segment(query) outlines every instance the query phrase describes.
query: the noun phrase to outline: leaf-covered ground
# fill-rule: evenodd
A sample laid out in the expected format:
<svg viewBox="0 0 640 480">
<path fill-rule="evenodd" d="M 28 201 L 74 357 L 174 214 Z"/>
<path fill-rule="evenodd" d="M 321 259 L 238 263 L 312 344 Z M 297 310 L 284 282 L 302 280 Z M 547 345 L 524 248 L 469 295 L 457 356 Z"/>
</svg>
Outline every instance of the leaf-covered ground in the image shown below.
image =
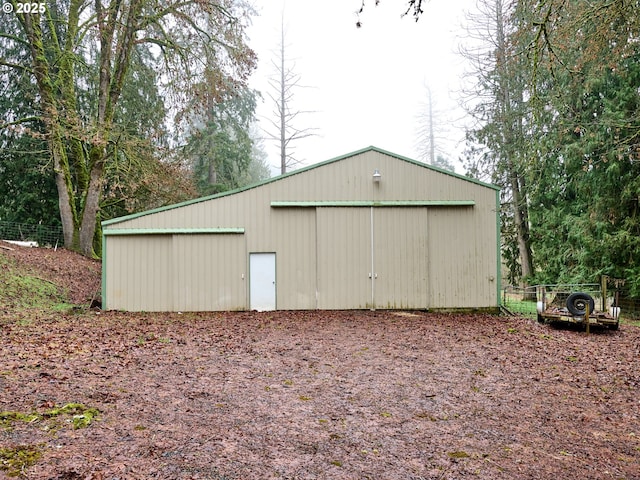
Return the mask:
<svg viewBox="0 0 640 480">
<path fill-rule="evenodd" d="M 28 318 L 3 317 L 0 344 L 0 411 L 41 412 L 73 402 L 100 410 L 99 418 L 84 428 L 73 428 L 71 419 L 5 422 L 0 431 L 0 447 L 36 446 L 42 454 L 34 465 L 24 469 L 24 479 L 331 479 L 578 478 L 603 479 L 640 478 L 640 328 L 628 326 L 592 334 L 537 325 L 531 321 L 490 316 L 337 311 L 309 312 L 178 314 L 34 314 Z"/>
<path fill-rule="evenodd" d="M 484 315 L 384 312 L 302 312 L 175 314 L 129 314 L 118 312 L 67 313 L 28 307 L 13 286 L 0 308 L 0 479 L 10 474 L 29 479 L 70 480 L 179 479 L 532 479 L 640 479 L 640 328 L 623 324 L 619 331 L 582 332 L 556 329 L 527 320 Z M 56 284 L 76 302 L 87 303 L 99 286 L 99 265 L 65 250 L 1 250 L 2 259 L 11 261 L 12 274 L 0 278 L 0 290 L 7 287 L 21 270 Z"/>
<path fill-rule="evenodd" d="M 76 304 L 90 304 L 92 299 L 100 298 L 101 262 L 87 258 L 65 249 L 35 248 L 24 248 L 0 240 L 0 311 L 21 304 L 37 305 L 42 303 L 39 299 L 35 299 L 38 292 L 22 292 L 18 290 L 37 287 L 32 280 L 48 283 L 57 290 L 51 297 L 58 296 L 66 296 L 66 301 Z M 21 278 L 14 278 L 18 272 Z"/>
</svg>

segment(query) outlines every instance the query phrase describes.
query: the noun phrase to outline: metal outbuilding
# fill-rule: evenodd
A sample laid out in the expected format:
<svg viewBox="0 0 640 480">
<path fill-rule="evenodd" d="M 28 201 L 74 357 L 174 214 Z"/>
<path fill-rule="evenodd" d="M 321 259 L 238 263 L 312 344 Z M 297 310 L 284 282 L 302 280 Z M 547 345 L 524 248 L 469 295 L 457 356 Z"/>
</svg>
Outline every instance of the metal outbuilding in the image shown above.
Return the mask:
<svg viewBox="0 0 640 480">
<path fill-rule="evenodd" d="M 103 308 L 133 311 L 191 311 L 297 309 L 498 309 L 500 296 L 499 213 L 499 188 L 372 147 L 370 147 L 248 187 L 103 222 Z"/>
</svg>

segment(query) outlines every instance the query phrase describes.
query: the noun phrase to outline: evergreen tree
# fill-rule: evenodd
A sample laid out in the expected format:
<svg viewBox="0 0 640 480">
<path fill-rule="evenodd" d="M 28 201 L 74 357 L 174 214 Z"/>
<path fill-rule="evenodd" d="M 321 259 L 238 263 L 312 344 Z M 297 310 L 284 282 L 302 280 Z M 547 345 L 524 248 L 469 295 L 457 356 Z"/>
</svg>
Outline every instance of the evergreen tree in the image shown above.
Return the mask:
<svg viewBox="0 0 640 480">
<path fill-rule="evenodd" d="M 219 101 L 211 101 L 205 112 L 192 122 L 193 130 L 188 139 L 184 150 L 191 166 L 196 186 L 200 195 L 208 195 L 234 189 L 249 183 L 251 178 L 249 173 L 252 163 L 254 143 L 249 132 L 254 120 L 256 104 L 256 93 L 248 88 L 231 92 L 226 98 Z"/>
<path fill-rule="evenodd" d="M 628 279 L 633 292 L 640 293 L 640 220 L 637 215 L 640 196 L 640 141 L 636 138 L 640 124 L 640 53 L 621 62 L 620 67 L 602 72 L 599 68 L 590 73 L 582 72 L 583 82 L 578 82 L 569 75 L 555 77 L 561 81 L 554 87 L 564 92 L 562 97 L 555 97 L 558 112 L 551 127 L 543 167 L 536 172 L 537 185 L 532 197 L 536 208 L 531 220 L 535 227 L 534 246 L 541 262 L 540 281 L 597 282 L 601 274 Z"/>
<path fill-rule="evenodd" d="M 477 51 L 467 53 L 467 57 L 476 61 L 475 74 L 478 80 L 476 95 L 483 100 L 475 103 L 471 112 L 479 122 L 478 127 L 468 133 L 468 141 L 473 144 L 467 166 L 468 171 L 474 176 L 483 175 L 491 182 L 501 187 L 503 243 L 502 251 L 509 269 L 509 278 L 527 284 L 534 273 L 534 266 L 531 239 L 525 165 L 529 156 L 528 137 L 525 124 L 527 112 L 525 98 L 525 85 L 526 65 L 517 53 L 519 49 L 517 38 L 513 33 L 518 28 L 521 17 L 518 8 L 499 0 L 486 0 L 480 4 L 481 10 L 475 19 L 475 28 L 485 45 L 479 56 Z M 492 32 L 488 38 L 486 32 Z"/>
<path fill-rule="evenodd" d="M 46 142 L 43 136 L 43 126 L 36 106 L 37 90 L 31 79 L 29 70 L 11 67 L 28 59 L 29 53 L 25 45 L 11 41 L 0 35 L 0 51 L 5 52 L 0 57 L 0 129 L 0 220 L 19 223 L 29 223 L 56 226 L 60 225 L 55 182 L 50 174 L 50 168 Z M 0 32 L 12 32 L 17 26 L 15 20 L 10 15 L 2 14 L 0 18 Z"/>
</svg>

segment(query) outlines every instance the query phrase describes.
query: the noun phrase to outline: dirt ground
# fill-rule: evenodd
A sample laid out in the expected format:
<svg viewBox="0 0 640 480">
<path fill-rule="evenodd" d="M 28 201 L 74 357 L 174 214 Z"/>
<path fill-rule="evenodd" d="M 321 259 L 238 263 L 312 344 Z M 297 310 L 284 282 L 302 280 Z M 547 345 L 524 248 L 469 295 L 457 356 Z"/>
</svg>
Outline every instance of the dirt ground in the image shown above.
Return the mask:
<svg viewBox="0 0 640 480">
<path fill-rule="evenodd" d="M 33 464 L 16 473 L 27 479 L 74 480 L 175 479 L 571 479 L 640 479 L 640 328 L 624 325 L 617 331 L 584 332 L 556 329 L 527 320 L 485 315 L 352 311 L 172 314 L 104 312 L 64 313 L 0 311 L 0 403 L 0 421 L 0 452 L 33 451 Z M 74 402 L 100 411 L 90 424 L 74 429 L 73 423 L 87 418 L 83 411 L 53 416 L 52 410 Z"/>
</svg>

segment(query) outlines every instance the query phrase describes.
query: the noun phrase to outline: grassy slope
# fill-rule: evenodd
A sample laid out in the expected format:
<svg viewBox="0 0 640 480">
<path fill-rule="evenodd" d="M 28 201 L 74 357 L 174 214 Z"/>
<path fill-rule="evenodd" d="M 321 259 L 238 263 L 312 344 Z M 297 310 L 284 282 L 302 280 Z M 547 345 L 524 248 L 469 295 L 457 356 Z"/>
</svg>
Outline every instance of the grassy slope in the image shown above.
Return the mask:
<svg viewBox="0 0 640 480">
<path fill-rule="evenodd" d="M 53 309 L 68 302 L 66 294 L 62 288 L 47 280 L 41 278 L 19 265 L 12 259 L 0 254 L 0 308 L 32 308 Z"/>
</svg>

